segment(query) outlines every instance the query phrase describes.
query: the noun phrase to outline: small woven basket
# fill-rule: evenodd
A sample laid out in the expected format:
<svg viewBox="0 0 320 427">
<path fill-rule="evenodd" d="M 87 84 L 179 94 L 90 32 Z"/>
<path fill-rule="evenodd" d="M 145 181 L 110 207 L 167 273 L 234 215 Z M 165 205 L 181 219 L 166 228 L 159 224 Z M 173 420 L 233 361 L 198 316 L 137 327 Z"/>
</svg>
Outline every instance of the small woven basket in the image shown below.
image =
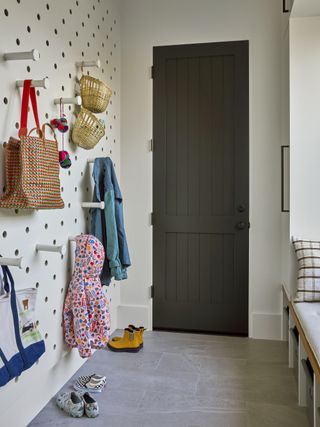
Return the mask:
<svg viewBox="0 0 320 427">
<path fill-rule="evenodd" d="M 100 140 L 105 134 L 105 127 L 96 116 L 86 109 L 82 107 L 73 127 L 72 134 L 72 141 L 77 145 L 85 149 L 92 149 Z"/>
<path fill-rule="evenodd" d="M 111 89 L 103 82 L 97 79 L 87 75 L 83 75 L 80 80 L 80 89 L 82 101 L 82 105 L 87 109 L 92 112 L 97 113 L 101 113 L 105 111 L 109 103 L 112 93 Z"/>
</svg>

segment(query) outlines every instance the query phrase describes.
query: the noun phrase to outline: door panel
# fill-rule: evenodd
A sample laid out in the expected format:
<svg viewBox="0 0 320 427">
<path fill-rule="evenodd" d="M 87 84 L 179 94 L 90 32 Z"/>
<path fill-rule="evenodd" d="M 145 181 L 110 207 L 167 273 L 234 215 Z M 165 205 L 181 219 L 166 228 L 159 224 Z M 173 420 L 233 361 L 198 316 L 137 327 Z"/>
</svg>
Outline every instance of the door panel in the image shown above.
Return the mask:
<svg viewBox="0 0 320 427">
<path fill-rule="evenodd" d="M 154 290 L 154 328 L 160 328 L 248 334 L 248 227 L 249 197 L 248 84 L 248 41 L 162 47 L 154 48 L 154 139 L 155 145 L 153 166 L 154 182 L 153 278 Z M 244 205 L 244 210 L 238 208 Z"/>
</svg>

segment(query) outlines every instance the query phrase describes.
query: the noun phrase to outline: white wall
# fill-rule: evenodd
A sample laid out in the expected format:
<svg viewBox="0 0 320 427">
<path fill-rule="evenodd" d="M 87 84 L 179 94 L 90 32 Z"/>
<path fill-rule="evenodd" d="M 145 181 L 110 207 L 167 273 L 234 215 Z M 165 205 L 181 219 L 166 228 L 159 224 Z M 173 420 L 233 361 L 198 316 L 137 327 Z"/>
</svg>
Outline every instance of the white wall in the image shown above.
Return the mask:
<svg viewBox="0 0 320 427">
<path fill-rule="evenodd" d="M 302 17 L 315 16 L 319 16 L 320 14 L 320 4 L 318 0 L 294 0 L 293 6 L 292 9 L 291 17 Z"/>
<path fill-rule="evenodd" d="M 24 1 L 2 0 L 0 11 L 0 58 L 4 52 L 25 51 L 36 48 L 40 51 L 40 62 L 22 61 L 0 62 L 0 142 L 0 188 L 3 188 L 3 142 L 8 140 L 9 136 L 17 136 L 15 125 L 20 119 L 21 90 L 16 90 L 15 83 L 17 79 L 50 77 L 50 86 L 48 90 L 40 89 L 38 99 L 40 122 L 45 122 L 58 115 L 58 107 L 53 104 L 53 98 L 74 96 L 76 72 L 75 61 L 98 59 L 98 53 L 102 64 L 101 69 L 90 69 L 91 75 L 101 78 L 113 89 L 112 103 L 108 108 L 108 113 L 99 116 L 107 121 L 106 137 L 96 146 L 95 150 L 87 151 L 76 147 L 66 139 L 66 147 L 71 153 L 73 163 L 69 171 L 60 169 L 60 176 L 65 209 L 52 211 L 19 211 L 0 209 L 0 255 L 14 258 L 16 249 L 24 258 L 30 272 L 11 268 L 18 289 L 33 287 L 38 283 L 37 320 L 46 345 L 46 352 L 36 365 L 0 389 L 0 426 L 24 427 L 70 377 L 83 362 L 79 357 L 76 350 L 68 351 L 64 344 L 61 325 L 64 296 L 70 277 L 71 257 L 74 247 L 68 248 L 68 252 L 62 260 L 59 254 L 49 253 L 36 254 L 35 243 L 67 243 L 69 237 L 86 231 L 88 211 L 81 208 L 80 201 L 90 201 L 92 196 L 92 181 L 86 159 L 90 157 L 108 155 L 112 157 L 119 173 L 120 167 L 120 33 L 119 1 L 115 0 L 66 1 L 62 0 L 32 0 Z M 117 328 L 117 308 L 120 296 L 119 286 L 111 286 L 107 292 L 111 301 L 112 327 Z M 70 120 L 73 113 L 66 106 L 66 114 Z M 35 124 L 30 114 L 30 128 Z M 7 17 L 4 12 L 5 8 L 9 12 Z M 6 97 L 9 103 L 3 102 Z"/>
<path fill-rule="evenodd" d="M 250 41 L 250 214 L 251 225 L 250 236 L 250 336 L 262 338 L 280 338 L 280 297 L 281 265 L 280 164 L 281 119 L 281 29 L 282 1 L 278 0 L 197 0 L 122 0 L 122 88 L 121 107 L 122 117 L 121 130 L 122 134 L 121 153 L 122 185 L 125 201 L 127 231 L 133 264 L 129 272 L 129 280 L 121 285 L 121 306 L 119 312 L 121 325 L 125 326 L 128 320 L 146 324 L 151 328 L 151 304 L 148 294 L 148 288 L 152 283 L 152 231 L 149 221 L 149 214 L 152 209 L 152 160 L 146 144 L 152 136 L 152 82 L 149 77 L 149 68 L 152 64 L 152 46 L 163 45 L 240 40 L 246 39 Z"/>
<path fill-rule="evenodd" d="M 281 145 L 287 146 L 290 145 L 290 123 L 289 86 L 289 75 L 290 71 L 289 67 L 290 63 L 289 58 L 289 40 L 290 36 L 289 25 L 289 13 L 283 14 L 282 21 L 282 41 L 281 64 L 281 77 L 282 81 L 281 98 Z M 291 247 L 290 238 L 290 212 L 281 212 L 281 281 L 288 291 L 290 280 L 289 275 L 291 259 L 290 256 Z M 286 148 L 284 152 L 284 163 L 283 167 L 284 179 L 283 197 L 284 199 L 284 209 L 290 209 L 290 151 Z"/>
<path fill-rule="evenodd" d="M 294 18 L 290 20 L 290 127 L 291 139 L 290 144 L 291 156 L 290 175 L 291 187 L 290 196 L 291 200 L 290 223 L 290 235 L 313 239 L 320 239 L 320 200 L 319 193 L 320 171 L 319 163 L 320 155 L 320 110 L 319 106 L 320 92 L 320 16 L 311 18 Z M 294 266 L 291 284 L 293 290 L 295 287 Z"/>
</svg>

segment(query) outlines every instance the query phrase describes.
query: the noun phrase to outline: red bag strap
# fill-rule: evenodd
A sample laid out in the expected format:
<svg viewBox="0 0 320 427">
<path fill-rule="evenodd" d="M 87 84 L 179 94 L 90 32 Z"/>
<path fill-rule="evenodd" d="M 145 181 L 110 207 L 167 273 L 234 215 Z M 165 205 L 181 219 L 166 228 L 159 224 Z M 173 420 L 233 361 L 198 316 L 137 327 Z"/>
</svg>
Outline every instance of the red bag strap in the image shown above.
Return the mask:
<svg viewBox="0 0 320 427">
<path fill-rule="evenodd" d="M 28 112 L 29 97 L 31 98 L 31 102 L 34 116 L 37 129 L 40 131 L 40 126 L 38 113 L 36 97 L 35 88 L 31 86 L 31 80 L 24 80 L 22 100 L 21 115 L 20 122 L 19 137 L 26 136 L 28 132 L 27 128 Z"/>
</svg>

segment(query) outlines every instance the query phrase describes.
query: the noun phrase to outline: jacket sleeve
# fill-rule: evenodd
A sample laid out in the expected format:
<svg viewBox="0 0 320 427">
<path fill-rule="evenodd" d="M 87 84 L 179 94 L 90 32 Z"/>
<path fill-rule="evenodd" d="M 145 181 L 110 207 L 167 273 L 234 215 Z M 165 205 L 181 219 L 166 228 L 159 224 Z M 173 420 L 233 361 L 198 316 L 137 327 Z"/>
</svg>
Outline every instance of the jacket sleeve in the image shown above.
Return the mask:
<svg viewBox="0 0 320 427">
<path fill-rule="evenodd" d="M 78 349 L 79 353 L 82 358 L 86 358 L 91 357 L 92 354 L 90 338 L 90 325 L 87 307 L 87 303 L 86 298 L 84 292 L 82 293 L 78 293 L 74 299 L 72 304 L 73 316 L 74 325 L 73 326 L 74 330 L 75 342 Z"/>
<path fill-rule="evenodd" d="M 107 241 L 106 254 L 108 261 L 111 274 L 111 277 L 115 277 L 116 280 L 122 280 L 122 269 L 119 257 L 119 246 L 117 228 L 116 220 L 115 215 L 115 196 L 113 190 L 107 190 L 104 197 L 105 204 L 105 208 L 104 212 L 105 216 L 106 228 Z"/>
</svg>

